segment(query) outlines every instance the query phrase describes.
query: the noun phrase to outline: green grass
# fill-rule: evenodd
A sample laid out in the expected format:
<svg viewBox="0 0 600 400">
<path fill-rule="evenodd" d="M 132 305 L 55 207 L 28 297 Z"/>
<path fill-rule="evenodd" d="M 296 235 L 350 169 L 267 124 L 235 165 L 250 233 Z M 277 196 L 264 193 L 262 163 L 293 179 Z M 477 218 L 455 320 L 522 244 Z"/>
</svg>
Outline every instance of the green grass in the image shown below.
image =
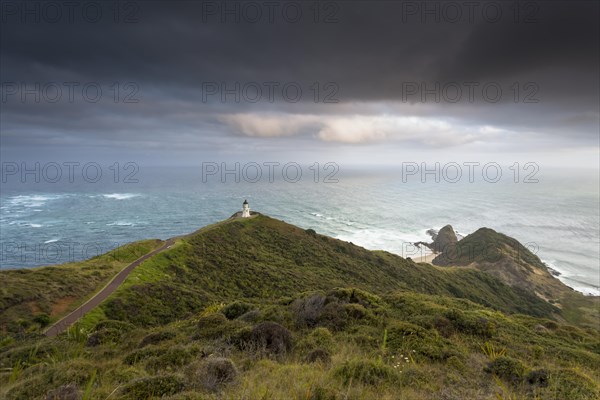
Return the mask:
<svg viewBox="0 0 600 400">
<path fill-rule="evenodd" d="M 259 302 L 313 290 L 325 290 L 338 286 L 352 286 L 376 293 L 385 293 L 397 290 L 416 291 L 421 293 L 459 297 L 499 310 L 547 317 L 557 310 L 554 306 L 521 289 L 511 287 L 485 273 L 473 269 L 437 267 L 425 264 L 417 264 L 386 252 L 372 252 L 351 244 L 319 235 L 312 235 L 301 229 L 262 215 L 248 220 L 238 220 L 220 224 L 185 238 L 180 244 L 143 263 L 127 279 L 117 293 L 102 305 L 108 318 L 129 318 L 132 322 L 146 326 L 170 322 L 185 317 L 211 302 L 242 300 L 250 302 Z M 155 312 L 148 320 L 145 313 L 134 313 L 135 309 L 159 307 L 165 302 L 172 305 L 169 315 L 158 319 Z M 164 295 L 168 292 L 185 293 L 188 300 L 180 301 Z"/>
<path fill-rule="evenodd" d="M 105 254 L 84 261 L 39 268 L 0 271 L 0 280 L 3 284 L 0 288 L 0 334 L 20 334 L 39 331 L 44 328 L 36 320 L 36 316 L 45 315 L 49 317 L 49 323 L 54 322 L 83 303 L 106 284 L 120 270 L 138 258 L 160 246 L 162 242 L 154 240 L 146 240 L 125 245 Z"/>
<path fill-rule="evenodd" d="M 388 253 L 371 251 L 307 231 L 261 215 L 253 219 L 225 221 L 178 240 L 172 248 L 145 261 L 133 271 L 118 290 L 67 333 L 54 337 L 16 336 L 0 345 L 0 399 L 41 398 L 51 391 L 73 383 L 86 398 L 253 399 L 554 399 L 600 399 L 600 330 L 587 322 L 592 313 L 589 300 L 575 295 L 562 304 L 562 311 L 523 289 L 510 286 L 484 272 L 464 267 L 439 267 L 416 263 Z M 288 352 L 274 354 L 253 345 L 254 327 L 265 321 L 274 321 L 290 331 L 293 345 Z M 206 370 L 200 381 L 193 370 L 212 361 L 218 366 L 232 362 L 237 372 L 225 380 L 222 370 Z M 309 363 L 311 353 L 328 356 Z"/>
</svg>

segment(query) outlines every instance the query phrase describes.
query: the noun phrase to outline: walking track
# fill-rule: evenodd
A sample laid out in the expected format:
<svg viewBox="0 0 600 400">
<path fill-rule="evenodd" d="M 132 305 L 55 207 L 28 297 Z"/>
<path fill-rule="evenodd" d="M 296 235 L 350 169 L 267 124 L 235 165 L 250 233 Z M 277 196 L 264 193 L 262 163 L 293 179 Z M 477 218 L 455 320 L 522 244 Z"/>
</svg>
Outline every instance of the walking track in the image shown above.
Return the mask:
<svg viewBox="0 0 600 400">
<path fill-rule="evenodd" d="M 102 302 L 117 289 L 133 269 L 144 261 L 168 248 L 175 242 L 175 237 L 165 241 L 163 245 L 139 258 L 130 264 L 113 277 L 113 279 L 102 289 L 86 302 L 48 328 L 45 333 L 49 337 L 53 337 L 65 331 L 70 326 Z"/>
</svg>

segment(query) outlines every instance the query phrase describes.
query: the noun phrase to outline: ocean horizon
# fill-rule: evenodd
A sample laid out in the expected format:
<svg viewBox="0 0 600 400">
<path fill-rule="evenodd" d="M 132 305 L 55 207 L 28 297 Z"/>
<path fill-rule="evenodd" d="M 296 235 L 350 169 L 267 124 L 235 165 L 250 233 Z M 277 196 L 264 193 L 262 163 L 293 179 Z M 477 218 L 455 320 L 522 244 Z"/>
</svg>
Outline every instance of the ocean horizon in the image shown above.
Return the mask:
<svg viewBox="0 0 600 400">
<path fill-rule="evenodd" d="M 168 167 L 141 168 L 136 182 L 124 183 L 106 179 L 97 183 L 81 182 L 35 183 L 7 182 L 0 197 L 0 221 L 2 228 L 0 236 L 2 269 L 29 268 L 87 259 L 133 241 L 155 238 L 164 239 L 188 233 L 227 218 L 241 209 L 242 202 L 247 198 L 251 209 L 284 221 L 373 250 L 383 250 L 416 260 L 430 252 L 415 247 L 412 243 L 431 240 L 427 231 L 449 224 L 463 237 L 483 226 L 516 238 L 552 269 L 560 274 L 559 279 L 572 288 L 588 295 L 600 295 L 598 270 L 600 217 L 598 207 L 597 173 L 567 173 L 563 171 L 543 171 L 536 183 L 516 182 L 510 174 L 494 183 L 481 179 L 453 182 L 417 176 L 404 177 L 395 170 L 347 171 L 343 168 L 328 180 L 305 169 L 303 178 L 295 182 L 277 177 L 272 182 L 267 178 L 252 182 L 232 176 L 202 176 L 200 168 Z"/>
</svg>

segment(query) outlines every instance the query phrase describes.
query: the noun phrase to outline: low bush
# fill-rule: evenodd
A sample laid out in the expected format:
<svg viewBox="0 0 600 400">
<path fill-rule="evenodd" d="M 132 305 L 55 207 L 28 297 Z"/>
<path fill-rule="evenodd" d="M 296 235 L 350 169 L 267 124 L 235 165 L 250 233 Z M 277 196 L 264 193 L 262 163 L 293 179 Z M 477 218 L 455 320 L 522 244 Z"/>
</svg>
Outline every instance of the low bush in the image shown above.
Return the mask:
<svg viewBox="0 0 600 400">
<path fill-rule="evenodd" d="M 82 396 L 77 386 L 73 384 L 68 384 L 60 387 L 49 392 L 46 397 L 46 400 L 81 400 Z"/>
<path fill-rule="evenodd" d="M 326 300 L 325 296 L 316 294 L 309 297 L 298 299 L 291 304 L 291 308 L 296 318 L 296 324 L 298 328 L 309 327 L 313 327 L 317 324 Z"/>
<path fill-rule="evenodd" d="M 169 347 L 166 351 L 159 356 L 155 357 L 149 359 L 146 365 L 146 369 L 153 372 L 166 371 L 175 371 L 191 362 L 193 358 L 193 354 L 190 350 L 179 347 Z"/>
<path fill-rule="evenodd" d="M 111 343 L 116 343 L 120 342 L 123 336 L 124 332 L 114 328 L 103 328 L 89 335 L 86 342 L 86 346 L 90 347 L 94 347 L 99 345 Z"/>
<path fill-rule="evenodd" d="M 369 312 L 364 306 L 360 304 L 351 303 L 344 305 L 344 307 L 345 311 L 348 316 L 349 317 L 356 320 L 364 319 L 370 316 Z"/>
<path fill-rule="evenodd" d="M 548 387 L 549 374 L 548 370 L 544 369 L 536 369 L 538 370 L 533 370 L 528 373 L 525 379 L 530 385 L 540 387 Z"/>
<path fill-rule="evenodd" d="M 143 338 L 139 345 L 140 348 L 144 347 L 148 345 L 155 344 L 168 340 L 172 339 L 176 337 L 176 333 L 172 331 L 163 331 L 159 332 L 154 332 L 147 335 Z"/>
<path fill-rule="evenodd" d="M 229 331 L 229 321 L 223 314 L 219 313 L 213 313 L 200 318 L 197 325 L 198 329 L 195 338 L 199 338 L 216 339 L 221 337 Z"/>
<path fill-rule="evenodd" d="M 226 358 L 220 357 L 211 357 L 190 365 L 186 372 L 186 376 L 189 386 L 196 388 L 201 388 L 211 391 L 215 391 L 227 384 L 233 382 L 238 375 L 238 370 L 232 361 Z"/>
<path fill-rule="evenodd" d="M 253 346 L 252 341 L 252 327 L 245 326 L 235 330 L 228 336 L 227 343 L 234 346 L 238 349 L 243 351 L 248 350 L 253 350 L 255 346 Z"/>
<path fill-rule="evenodd" d="M 525 372 L 525 367 L 521 361 L 507 356 L 499 356 L 488 363 L 484 370 L 486 372 L 491 373 L 514 384 L 519 383 L 523 379 Z"/>
<path fill-rule="evenodd" d="M 344 329 L 347 325 L 348 321 L 348 316 L 345 309 L 343 304 L 334 301 L 326 304 L 323 308 L 318 318 L 318 325 L 326 327 L 333 331 L 340 331 Z"/>
<path fill-rule="evenodd" d="M 132 365 L 144 360 L 154 357 L 159 356 L 164 353 L 164 350 L 159 348 L 144 348 L 139 350 L 135 350 L 124 357 L 123 362 L 128 365 Z"/>
<path fill-rule="evenodd" d="M 241 321 L 243 322 L 252 323 L 253 323 L 257 322 L 261 317 L 261 312 L 258 310 L 252 310 L 242 315 L 237 319 Z"/>
<path fill-rule="evenodd" d="M 387 344 L 391 350 L 402 350 L 402 349 L 412 345 L 415 341 L 423 339 L 428 336 L 428 332 L 419 326 L 406 322 L 397 322 L 387 327 Z"/>
<path fill-rule="evenodd" d="M 254 306 L 248 303 L 237 301 L 224 307 L 221 311 L 227 319 L 232 320 L 237 318 L 243 315 L 252 310 Z"/>
<path fill-rule="evenodd" d="M 344 384 L 348 384 L 351 382 L 358 382 L 370 385 L 377 385 L 384 381 L 392 381 L 396 379 L 396 375 L 394 369 L 388 365 L 370 360 L 360 359 L 355 359 L 353 360 L 347 361 L 335 369 L 334 375 L 341 379 Z"/>
<path fill-rule="evenodd" d="M 125 398 L 130 399 L 146 399 L 170 395 L 180 392 L 184 387 L 184 381 L 177 375 L 159 375 L 161 376 L 156 376 L 137 379 L 126 385 L 122 391 Z"/>
<path fill-rule="evenodd" d="M 496 332 L 496 324 L 487 318 L 472 312 L 465 312 L 455 309 L 451 309 L 445 313 L 445 317 L 451 322 L 454 329 L 463 333 L 480 336 L 486 338 L 490 338 L 494 336 Z"/>
<path fill-rule="evenodd" d="M 348 303 L 357 303 L 362 305 L 365 307 L 376 307 L 382 304 L 382 301 L 380 297 L 360 289 L 352 288 L 339 288 L 331 291 L 326 295 L 334 297 L 343 302 Z"/>
<path fill-rule="evenodd" d="M 274 322 L 263 322 L 253 328 L 250 337 L 255 349 L 264 351 L 275 354 L 284 354 L 291 350 L 292 346 L 292 336 L 290 331 L 284 327 Z"/>
<path fill-rule="evenodd" d="M 331 355 L 328 350 L 322 348 L 318 348 L 311 351 L 307 354 L 305 358 L 305 362 L 310 363 L 320 362 L 324 364 L 329 364 L 331 361 Z"/>
<path fill-rule="evenodd" d="M 42 328 L 46 327 L 49 323 L 50 322 L 50 318 L 48 314 L 43 313 L 36 315 L 33 319 L 33 321 L 39 324 Z"/>
<path fill-rule="evenodd" d="M 98 331 L 106 329 L 113 329 L 122 332 L 127 332 L 131 331 L 136 328 L 132 323 L 116 320 L 104 320 L 97 323 L 93 329 L 93 331 Z"/>
</svg>

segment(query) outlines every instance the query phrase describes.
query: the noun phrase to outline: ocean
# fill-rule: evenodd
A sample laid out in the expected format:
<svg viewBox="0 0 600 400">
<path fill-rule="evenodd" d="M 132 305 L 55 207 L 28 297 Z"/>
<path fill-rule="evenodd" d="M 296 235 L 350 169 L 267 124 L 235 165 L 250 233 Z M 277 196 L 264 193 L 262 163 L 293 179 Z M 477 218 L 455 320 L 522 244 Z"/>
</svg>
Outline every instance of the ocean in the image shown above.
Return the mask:
<svg viewBox="0 0 600 400">
<path fill-rule="evenodd" d="M 140 167 L 133 182 L 107 173 L 99 181 L 61 179 L 56 183 L 43 178 L 36 182 L 28 176 L 23 179 L 5 179 L 0 196 L 0 222 L 1 268 L 28 268 L 89 258 L 131 241 L 153 238 L 163 239 L 191 232 L 203 226 L 225 219 L 240 209 L 245 198 L 252 209 L 287 222 L 371 249 L 379 249 L 414 258 L 421 254 L 411 243 L 431 240 L 426 231 L 450 224 L 463 236 L 485 226 L 514 237 L 533 251 L 549 266 L 561 274 L 559 279 L 582 293 L 600 295 L 600 204 L 597 172 L 583 174 L 579 171 L 546 171 L 537 175 L 539 182 L 524 182 L 507 172 L 497 183 L 476 177 L 472 183 L 467 178 L 454 182 L 429 176 L 402 176 L 401 167 L 367 170 L 340 168 L 333 177 L 327 177 L 322 165 L 319 177 L 309 167 L 302 167 L 303 177 L 283 178 L 275 173 L 272 183 L 266 175 L 258 179 L 232 174 L 222 179 L 219 174 L 207 175 L 199 167 Z"/>
</svg>

